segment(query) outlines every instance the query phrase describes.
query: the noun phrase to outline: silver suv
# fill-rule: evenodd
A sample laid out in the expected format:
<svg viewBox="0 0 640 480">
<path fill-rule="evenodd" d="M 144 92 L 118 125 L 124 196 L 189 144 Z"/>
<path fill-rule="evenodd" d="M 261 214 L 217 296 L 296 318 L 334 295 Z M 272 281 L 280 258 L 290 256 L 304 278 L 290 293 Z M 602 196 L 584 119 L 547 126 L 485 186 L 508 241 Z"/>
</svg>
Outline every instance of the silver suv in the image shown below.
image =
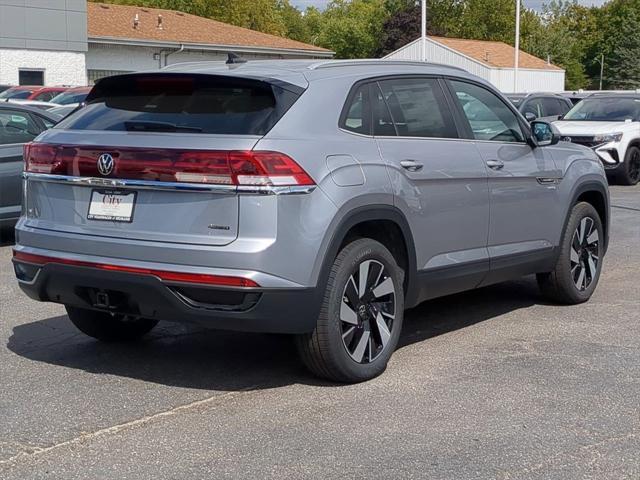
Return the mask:
<svg viewBox="0 0 640 480">
<path fill-rule="evenodd" d="M 548 123 L 528 124 L 512 105 L 489 84 L 461 70 L 437 65 L 387 61 L 267 61 L 238 64 L 198 63 L 177 65 L 162 71 L 109 77 L 96 85 L 83 108 L 26 146 L 25 198 L 13 260 L 20 287 L 33 299 L 65 304 L 70 320 L 83 332 L 103 341 L 134 340 L 152 329 L 159 320 L 193 323 L 221 329 L 294 334 L 303 362 L 317 375 L 343 382 L 363 381 L 383 372 L 400 336 L 404 310 L 425 300 L 536 273 L 543 291 L 562 303 L 586 302 L 596 288 L 608 239 L 609 199 L 604 169 L 593 150 L 563 142 Z"/>
</svg>

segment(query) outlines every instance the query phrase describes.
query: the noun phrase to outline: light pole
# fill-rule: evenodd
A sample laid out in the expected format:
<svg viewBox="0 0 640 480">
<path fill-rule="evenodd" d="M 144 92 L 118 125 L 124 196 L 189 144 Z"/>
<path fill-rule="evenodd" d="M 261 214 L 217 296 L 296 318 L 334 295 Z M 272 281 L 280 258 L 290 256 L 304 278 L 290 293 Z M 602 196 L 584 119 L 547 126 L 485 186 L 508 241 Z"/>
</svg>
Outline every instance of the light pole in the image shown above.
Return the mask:
<svg viewBox="0 0 640 480">
<path fill-rule="evenodd" d="M 426 0 L 422 0 L 421 5 L 421 58 L 422 62 L 426 62 L 426 4 Z"/>
<path fill-rule="evenodd" d="M 596 59 L 594 59 L 600 63 L 600 71 L 599 88 L 600 92 L 603 88 L 603 82 L 604 62 L 604 53 L 602 53 L 600 57 L 596 57 Z"/>
<path fill-rule="evenodd" d="M 514 66 L 514 93 L 518 92 L 518 84 L 519 62 L 520 36 L 520 0 L 516 0 L 516 16 L 515 39 L 515 43 Z"/>
</svg>

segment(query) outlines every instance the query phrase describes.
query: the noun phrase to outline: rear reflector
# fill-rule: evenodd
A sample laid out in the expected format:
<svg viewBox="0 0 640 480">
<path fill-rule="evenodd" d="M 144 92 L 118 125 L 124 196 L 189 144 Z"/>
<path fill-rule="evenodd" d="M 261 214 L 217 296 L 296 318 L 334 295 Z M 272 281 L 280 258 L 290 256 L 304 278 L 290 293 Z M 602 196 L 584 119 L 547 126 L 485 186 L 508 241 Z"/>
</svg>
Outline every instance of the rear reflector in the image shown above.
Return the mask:
<svg viewBox="0 0 640 480">
<path fill-rule="evenodd" d="M 270 151 L 225 151 L 217 150 L 207 151 L 137 148 L 87 147 L 31 143 L 24 146 L 25 172 L 85 177 L 101 177 L 122 179 L 245 186 L 307 186 L 315 184 L 309 175 L 290 157 L 283 153 Z M 97 160 L 101 157 L 105 160 L 100 167 Z"/>
<path fill-rule="evenodd" d="M 16 251 L 14 249 L 13 257 L 16 261 L 43 266 L 47 264 L 58 264 L 92 268 L 103 270 L 144 275 L 154 276 L 164 281 L 197 284 L 238 287 L 260 287 L 257 283 L 250 279 L 237 277 L 165 271 L 135 267 L 106 264 L 59 258 L 45 256 Z"/>
</svg>

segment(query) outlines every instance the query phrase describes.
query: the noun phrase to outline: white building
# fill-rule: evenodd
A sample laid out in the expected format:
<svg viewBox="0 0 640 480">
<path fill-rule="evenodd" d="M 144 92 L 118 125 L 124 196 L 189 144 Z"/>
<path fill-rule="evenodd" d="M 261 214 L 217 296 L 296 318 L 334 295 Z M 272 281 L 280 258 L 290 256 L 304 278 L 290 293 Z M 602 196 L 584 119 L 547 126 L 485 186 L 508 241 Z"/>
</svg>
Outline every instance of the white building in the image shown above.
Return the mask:
<svg viewBox="0 0 640 480">
<path fill-rule="evenodd" d="M 85 57 L 87 50 L 87 39 L 86 0 L 0 0 L 0 84 L 21 85 L 85 85 L 87 80 Z"/>
<path fill-rule="evenodd" d="M 426 40 L 426 61 L 460 67 L 490 82 L 500 90 L 504 92 L 529 92 L 536 91 L 559 92 L 565 90 L 565 70 L 550 63 L 520 50 L 517 85 L 514 91 L 515 70 L 514 65 L 515 48 L 502 42 L 473 40 L 429 36 Z M 386 56 L 385 59 L 402 59 L 420 61 L 422 57 L 421 39 L 420 38 Z"/>
<path fill-rule="evenodd" d="M 229 52 L 237 53 L 247 59 L 290 58 L 332 58 L 333 52 L 322 48 L 281 37 L 267 34 L 180 12 L 142 7 L 96 3 L 83 0 L 0 0 L 0 84 L 21 85 L 88 85 L 105 76 L 133 71 L 159 69 L 171 63 L 210 60 L 225 60 Z"/>
</svg>

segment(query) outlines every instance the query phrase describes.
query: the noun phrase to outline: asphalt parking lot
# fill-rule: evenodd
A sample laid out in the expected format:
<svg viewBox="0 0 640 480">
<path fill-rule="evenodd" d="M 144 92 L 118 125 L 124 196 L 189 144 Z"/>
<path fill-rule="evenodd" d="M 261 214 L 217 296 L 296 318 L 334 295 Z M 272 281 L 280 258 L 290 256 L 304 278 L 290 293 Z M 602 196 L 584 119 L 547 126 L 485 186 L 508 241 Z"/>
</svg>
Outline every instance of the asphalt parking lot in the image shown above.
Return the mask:
<svg viewBox="0 0 640 480">
<path fill-rule="evenodd" d="M 11 246 L 7 241 L 0 248 L 0 479 L 8 479 L 295 478 L 608 479 L 640 479 L 640 186 L 612 188 L 613 212 L 611 244 L 597 293 L 588 304 L 572 307 L 551 306 L 542 299 L 532 278 L 425 303 L 408 314 L 400 346 L 384 376 L 360 385 L 345 386 L 318 382 L 301 367 L 287 337 L 197 330 L 167 323 L 138 345 L 104 345 L 75 331 L 60 306 L 32 302 L 17 289 L 10 264 Z"/>
</svg>

